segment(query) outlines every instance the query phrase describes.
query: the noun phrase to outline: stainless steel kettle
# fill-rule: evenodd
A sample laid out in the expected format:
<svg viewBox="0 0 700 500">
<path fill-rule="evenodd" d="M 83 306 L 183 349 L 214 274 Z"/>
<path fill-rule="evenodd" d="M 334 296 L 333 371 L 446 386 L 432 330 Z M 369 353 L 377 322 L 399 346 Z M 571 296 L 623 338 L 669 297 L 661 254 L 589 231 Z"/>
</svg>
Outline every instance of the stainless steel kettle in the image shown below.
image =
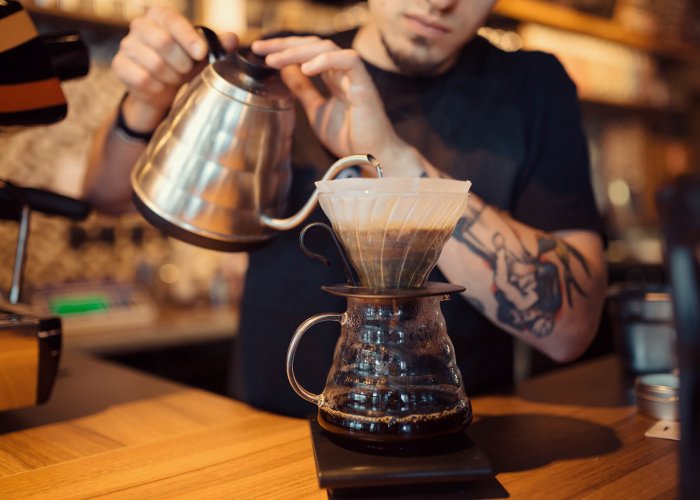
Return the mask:
<svg viewBox="0 0 700 500">
<path fill-rule="evenodd" d="M 133 169 L 131 179 L 134 203 L 146 219 L 169 235 L 201 247 L 226 251 L 250 250 L 269 239 L 279 230 L 291 229 L 301 223 L 313 209 L 317 200 L 316 191 L 298 213 L 288 218 L 279 218 L 284 211 L 291 182 L 291 147 L 294 119 L 293 96 L 280 80 L 279 72 L 265 65 L 263 60 L 247 49 L 240 49 L 234 54 L 226 55 L 215 34 L 206 28 L 200 28 L 209 43 L 210 57 L 208 66 L 178 95 L 170 112 L 156 130 L 154 136 Z M 379 164 L 370 155 L 353 155 L 339 160 L 328 169 L 323 179 L 332 179 L 344 168 L 357 165 L 369 165 L 381 175 Z"/>
</svg>

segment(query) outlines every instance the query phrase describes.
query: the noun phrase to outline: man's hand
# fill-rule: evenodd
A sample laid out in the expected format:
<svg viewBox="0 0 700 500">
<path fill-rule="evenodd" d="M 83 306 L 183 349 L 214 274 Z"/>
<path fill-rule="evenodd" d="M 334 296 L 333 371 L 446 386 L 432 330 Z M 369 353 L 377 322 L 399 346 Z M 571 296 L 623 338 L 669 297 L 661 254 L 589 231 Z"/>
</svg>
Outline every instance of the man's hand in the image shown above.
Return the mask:
<svg viewBox="0 0 700 500">
<path fill-rule="evenodd" d="M 143 17 L 138 17 L 131 22 L 129 33 L 122 41 L 118 52 L 112 61 L 112 68 L 119 79 L 127 86 L 128 96 L 124 103 L 123 113 L 128 126 L 138 131 L 150 131 L 157 125 L 171 104 L 180 86 L 191 79 L 202 66 L 196 63 L 204 60 L 207 54 L 207 45 L 204 39 L 184 16 L 170 8 L 158 6 L 149 9 Z M 233 50 L 239 41 L 234 33 L 224 33 L 219 36 L 222 44 L 227 51 Z"/>
<path fill-rule="evenodd" d="M 321 142 L 338 157 L 361 153 L 370 153 L 377 157 L 390 175 L 419 175 L 422 170 L 409 162 L 397 161 L 411 148 L 397 136 L 385 112 L 380 96 L 358 53 L 352 49 L 341 49 L 334 42 L 316 37 L 286 37 L 253 42 L 252 48 L 255 53 L 266 57 L 266 63 L 270 66 L 281 70 L 283 80 L 303 106 L 310 122 Z M 323 96 L 309 78 L 320 75 L 330 92 L 330 97 Z"/>
</svg>

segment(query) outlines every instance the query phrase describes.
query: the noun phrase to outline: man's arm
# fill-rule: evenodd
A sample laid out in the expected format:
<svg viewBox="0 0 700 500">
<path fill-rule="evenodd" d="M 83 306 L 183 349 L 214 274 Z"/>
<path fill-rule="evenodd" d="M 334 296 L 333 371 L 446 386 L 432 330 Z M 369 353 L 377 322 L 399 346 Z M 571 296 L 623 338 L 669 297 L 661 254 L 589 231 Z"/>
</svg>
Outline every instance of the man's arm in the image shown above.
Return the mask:
<svg viewBox="0 0 700 500">
<path fill-rule="evenodd" d="M 203 66 L 196 63 L 203 60 L 207 52 L 206 43 L 189 21 L 175 10 L 165 7 L 153 7 L 143 16 L 131 21 L 129 34 L 123 39 L 112 63 L 112 68 L 116 76 L 127 87 L 127 96 L 120 104 L 123 122 L 128 129 L 138 134 L 147 134 L 152 132 L 165 115 L 180 87 L 194 76 Z M 136 139 L 115 128 L 117 110 L 107 118 L 94 136 L 83 186 L 83 197 L 99 210 L 111 213 L 120 213 L 131 209 L 130 171 L 145 147 L 145 141 Z M 222 33 L 219 38 L 227 51 L 233 50 L 237 44 L 237 37 L 232 33 Z"/>
<path fill-rule="evenodd" d="M 132 210 L 131 197 L 130 172 L 133 166 L 146 146 L 145 142 L 130 139 L 119 134 L 115 128 L 116 112 L 112 112 L 104 121 L 93 137 L 87 164 L 87 169 L 83 182 L 83 197 L 98 210 L 105 213 L 117 214 Z"/>
<path fill-rule="evenodd" d="M 467 209 L 457 224 L 452 238 L 446 244 L 437 265 L 449 281 L 467 287 L 464 297 L 494 323 L 559 362 L 571 361 L 583 353 L 595 335 L 603 306 L 607 277 L 601 236 L 591 231 L 576 230 L 548 233 L 518 222 L 505 213 L 484 203 L 477 195 L 471 194 Z M 406 145 L 401 160 L 404 165 L 419 165 L 431 176 L 441 175 L 418 152 Z"/>
</svg>

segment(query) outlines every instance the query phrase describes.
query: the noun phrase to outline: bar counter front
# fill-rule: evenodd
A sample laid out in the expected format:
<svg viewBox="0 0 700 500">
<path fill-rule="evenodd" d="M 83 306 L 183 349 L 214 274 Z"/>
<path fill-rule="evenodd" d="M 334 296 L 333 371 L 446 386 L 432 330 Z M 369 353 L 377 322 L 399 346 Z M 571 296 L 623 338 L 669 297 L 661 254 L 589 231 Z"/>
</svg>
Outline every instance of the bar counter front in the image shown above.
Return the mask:
<svg viewBox="0 0 700 500">
<path fill-rule="evenodd" d="M 44 406 L 0 413 L 0 499 L 33 498 L 71 499 L 100 497 L 119 498 L 327 498 L 327 491 L 318 486 L 308 421 L 266 413 L 230 399 L 174 383 L 92 357 L 70 351 L 65 354 L 51 401 Z M 678 442 L 644 436 L 655 421 L 637 414 L 628 381 L 615 358 L 607 356 L 524 381 L 512 394 L 473 397 L 475 419 L 467 433 L 488 458 L 495 476 L 454 486 L 458 498 L 563 498 L 567 497 L 674 498 L 678 496 Z M 407 498 L 400 490 L 376 489 L 379 498 Z M 423 498 L 435 498 L 435 493 L 427 489 Z M 421 488 L 414 488 L 413 497 L 421 497 Z"/>
</svg>

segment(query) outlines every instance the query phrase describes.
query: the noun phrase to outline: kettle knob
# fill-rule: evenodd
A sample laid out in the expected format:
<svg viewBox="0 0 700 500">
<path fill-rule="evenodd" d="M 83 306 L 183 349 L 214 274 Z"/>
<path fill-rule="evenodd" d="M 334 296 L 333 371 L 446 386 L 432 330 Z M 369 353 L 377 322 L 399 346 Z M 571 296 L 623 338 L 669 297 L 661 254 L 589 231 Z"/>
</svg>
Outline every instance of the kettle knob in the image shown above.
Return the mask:
<svg viewBox="0 0 700 500">
<path fill-rule="evenodd" d="M 236 53 L 237 61 L 239 65 L 245 73 L 254 78 L 260 80 L 276 74 L 277 70 L 267 65 L 266 64 L 264 58 L 252 52 L 251 48 L 239 48 Z"/>
<path fill-rule="evenodd" d="M 252 52 L 251 48 L 245 47 L 241 47 L 235 52 L 236 63 L 241 70 L 249 76 L 257 80 L 262 80 L 275 74 L 277 70 L 266 65 L 264 58 Z M 227 54 L 218 37 L 214 31 L 204 26 L 196 26 L 197 31 L 205 38 L 208 46 L 208 62 L 213 63 L 224 58 Z"/>
<path fill-rule="evenodd" d="M 212 63 L 225 57 L 226 56 L 226 52 L 215 32 L 209 28 L 202 26 L 196 26 L 197 31 L 205 38 L 208 46 L 208 62 Z"/>
</svg>

